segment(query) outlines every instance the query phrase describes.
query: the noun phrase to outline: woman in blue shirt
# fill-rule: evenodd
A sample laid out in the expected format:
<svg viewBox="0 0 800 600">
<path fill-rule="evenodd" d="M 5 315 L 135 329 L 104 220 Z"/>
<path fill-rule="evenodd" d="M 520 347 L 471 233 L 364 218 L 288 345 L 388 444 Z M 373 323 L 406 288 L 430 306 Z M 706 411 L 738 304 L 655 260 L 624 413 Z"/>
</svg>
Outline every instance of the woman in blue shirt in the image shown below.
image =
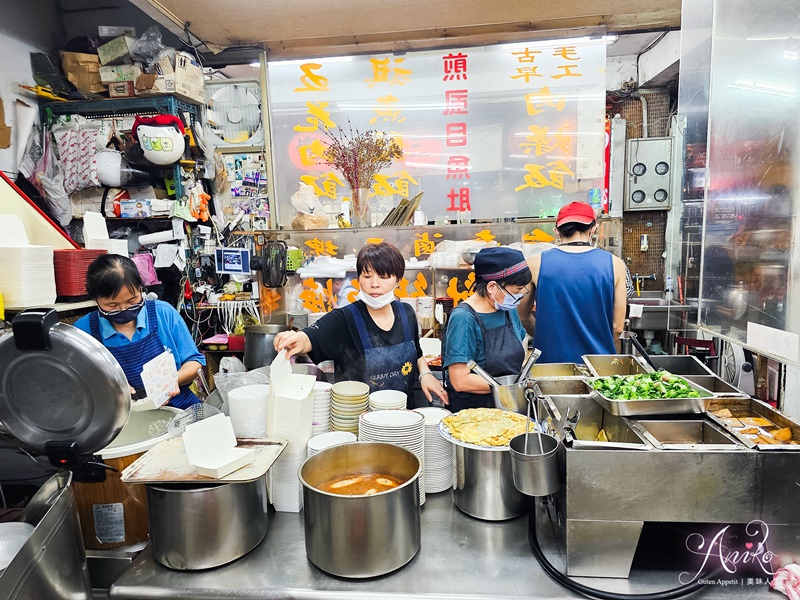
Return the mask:
<svg viewBox="0 0 800 600">
<path fill-rule="evenodd" d="M 172 393 L 168 405 L 182 409 L 201 401 L 188 388 L 206 362 L 203 355 L 199 352 L 185 323 L 175 309 L 167 303 L 159 300 L 144 301 L 142 279 L 134 262 L 127 257 L 108 253 L 97 258 L 88 268 L 86 286 L 88 294 L 96 301 L 98 309 L 75 322 L 76 327 L 92 335 L 112 353 L 124 370 L 132 393 L 143 394 L 141 374 L 144 364 L 168 350 L 174 358 L 178 372 L 178 388 Z"/>
<path fill-rule="evenodd" d="M 467 408 L 493 407 L 494 403 L 488 384 L 479 376 L 471 372 L 466 363 L 471 359 L 494 377 L 519 374 L 525 355 L 525 350 L 522 343 L 526 334 L 516 310 L 517 305 L 527 292 L 527 286 L 531 280 L 531 273 L 521 251 L 505 247 L 481 249 L 474 262 L 475 282 L 473 286 L 474 294 L 460 304 L 450 313 L 445 334 L 443 354 L 444 380 L 449 399 L 449 409 L 454 412 Z"/>
</svg>

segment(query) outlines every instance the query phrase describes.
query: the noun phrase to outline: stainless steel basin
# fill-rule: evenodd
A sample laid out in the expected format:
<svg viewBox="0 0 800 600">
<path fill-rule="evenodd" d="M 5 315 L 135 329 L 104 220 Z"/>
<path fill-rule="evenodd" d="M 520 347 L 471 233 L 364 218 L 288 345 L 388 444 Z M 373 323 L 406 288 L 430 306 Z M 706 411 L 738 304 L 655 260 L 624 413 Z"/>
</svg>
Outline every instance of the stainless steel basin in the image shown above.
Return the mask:
<svg viewBox="0 0 800 600">
<path fill-rule="evenodd" d="M 583 377 L 584 374 L 576 363 L 541 363 L 534 364 L 530 372 L 531 377 L 536 378 L 569 377 Z"/>
<path fill-rule="evenodd" d="M 714 375 L 712 371 L 694 356 L 688 355 L 654 355 L 650 357 L 657 368 L 666 370 L 673 374 L 681 376 L 688 375 Z"/>
<path fill-rule="evenodd" d="M 614 375 L 634 375 L 648 372 L 648 368 L 631 355 L 583 355 L 583 359 L 592 375 L 596 377 L 600 377 Z"/>
<path fill-rule="evenodd" d="M 543 406 L 544 414 L 550 413 L 556 421 L 560 422 L 563 417 L 577 410 L 580 414 L 580 418 L 573 428 L 574 448 L 599 449 L 617 448 L 644 449 L 648 447 L 641 437 L 630 427 L 628 420 L 611 414 L 606 411 L 589 395 L 561 395 L 556 394 L 548 396 L 550 406 Z M 605 432 L 609 442 L 600 442 L 596 440 L 601 429 Z M 563 436 L 563 430 L 558 432 Z"/>
<path fill-rule="evenodd" d="M 546 395 L 569 395 L 588 394 L 591 390 L 583 379 L 543 379 L 538 381 L 541 392 Z"/>
<path fill-rule="evenodd" d="M 659 298 L 638 297 L 634 296 L 628 300 L 628 304 L 637 304 L 643 306 L 643 312 L 641 317 L 631 318 L 631 329 L 636 330 L 663 330 L 679 328 L 681 324 L 681 316 L 690 310 L 691 306 L 683 305 L 678 302 Z"/>
<path fill-rule="evenodd" d="M 636 422 L 640 425 L 662 445 L 737 445 L 736 441 L 725 432 L 709 421 L 699 420 L 637 420 Z"/>
</svg>

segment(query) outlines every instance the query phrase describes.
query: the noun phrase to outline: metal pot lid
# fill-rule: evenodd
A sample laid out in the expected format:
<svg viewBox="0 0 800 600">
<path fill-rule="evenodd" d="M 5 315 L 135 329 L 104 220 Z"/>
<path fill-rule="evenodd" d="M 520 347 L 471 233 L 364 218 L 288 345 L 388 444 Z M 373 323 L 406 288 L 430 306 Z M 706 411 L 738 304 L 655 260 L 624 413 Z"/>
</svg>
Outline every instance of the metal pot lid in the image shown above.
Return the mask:
<svg viewBox="0 0 800 600">
<path fill-rule="evenodd" d="M 43 452 L 48 441 L 76 441 L 82 454 L 90 454 L 104 447 L 114 439 L 128 420 L 131 405 L 129 387 L 123 370 L 111 353 L 92 336 L 72 326 L 60 323 L 56 311 L 44 309 L 30 309 L 19 314 L 12 323 L 14 334 L 0 340 L 0 421 L 15 438 Z"/>
</svg>

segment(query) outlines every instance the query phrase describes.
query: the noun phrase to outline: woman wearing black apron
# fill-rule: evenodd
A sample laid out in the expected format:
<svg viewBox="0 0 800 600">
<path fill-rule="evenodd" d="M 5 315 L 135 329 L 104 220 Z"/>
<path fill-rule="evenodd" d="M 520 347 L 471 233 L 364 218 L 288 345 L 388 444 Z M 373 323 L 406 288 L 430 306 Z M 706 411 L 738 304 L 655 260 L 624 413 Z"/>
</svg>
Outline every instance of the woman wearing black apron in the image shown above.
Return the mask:
<svg viewBox="0 0 800 600">
<path fill-rule="evenodd" d="M 372 391 L 384 389 L 403 391 L 407 396 L 407 405 L 412 408 L 411 395 L 414 378 L 419 374 L 421 388 L 429 402 L 434 394 L 447 403 L 447 395 L 425 362 L 419 344 L 416 316 L 412 308 L 396 300 L 394 292 L 405 271 L 405 261 L 399 250 L 388 242 L 365 245 L 358 253 L 356 267 L 360 290 L 356 301 L 341 308 L 335 309 L 302 331 L 280 332 L 274 340 L 275 350 L 287 349 L 287 357 L 297 354 L 310 353 L 314 362 L 334 360 L 336 381 L 353 380 L 367 383 Z"/>
<path fill-rule="evenodd" d="M 516 310 L 517 305 L 527 292 L 527 287 L 531 280 L 531 274 L 522 252 L 506 247 L 484 248 L 478 253 L 474 262 L 475 282 L 473 286 L 474 294 L 455 307 L 449 315 L 443 345 L 443 362 L 445 387 L 449 398 L 449 409 L 454 412 L 467 408 L 493 407 L 494 403 L 488 384 L 479 376 L 471 372 L 466 363 L 473 360 L 493 377 L 519 374 L 525 355 L 523 344 L 525 332 Z"/>
<path fill-rule="evenodd" d="M 86 286 L 88 294 L 97 302 L 98 309 L 78 320 L 74 326 L 92 335 L 110 351 L 124 371 L 132 393 L 143 394 L 142 369 L 145 364 L 166 351 L 170 352 L 175 360 L 179 386 L 169 398 L 168 405 L 183 409 L 201 401 L 189 388 L 206 360 L 198 350 L 185 323 L 177 311 L 169 304 L 159 300 L 145 301 L 143 295 L 143 282 L 135 263 L 127 257 L 113 254 L 99 256 L 88 268 Z"/>
</svg>

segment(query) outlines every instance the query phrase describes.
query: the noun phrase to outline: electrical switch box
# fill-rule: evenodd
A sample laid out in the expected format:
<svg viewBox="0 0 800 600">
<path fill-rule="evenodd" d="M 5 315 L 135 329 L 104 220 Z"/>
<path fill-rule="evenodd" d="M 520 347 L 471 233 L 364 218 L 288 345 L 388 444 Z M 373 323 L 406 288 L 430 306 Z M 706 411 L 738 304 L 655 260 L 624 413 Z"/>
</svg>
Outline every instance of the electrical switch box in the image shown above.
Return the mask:
<svg viewBox="0 0 800 600">
<path fill-rule="evenodd" d="M 672 205 L 672 184 L 674 173 L 673 155 L 672 151 L 673 137 L 661 137 L 659 138 L 641 138 L 628 140 L 626 158 L 626 182 L 624 210 L 669 210 Z"/>
</svg>

